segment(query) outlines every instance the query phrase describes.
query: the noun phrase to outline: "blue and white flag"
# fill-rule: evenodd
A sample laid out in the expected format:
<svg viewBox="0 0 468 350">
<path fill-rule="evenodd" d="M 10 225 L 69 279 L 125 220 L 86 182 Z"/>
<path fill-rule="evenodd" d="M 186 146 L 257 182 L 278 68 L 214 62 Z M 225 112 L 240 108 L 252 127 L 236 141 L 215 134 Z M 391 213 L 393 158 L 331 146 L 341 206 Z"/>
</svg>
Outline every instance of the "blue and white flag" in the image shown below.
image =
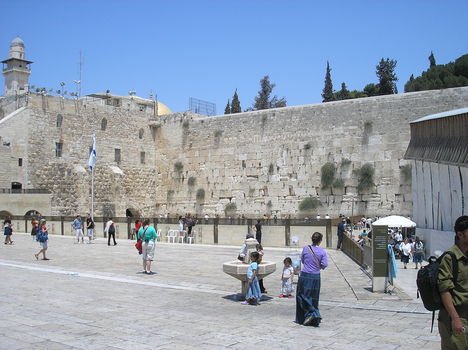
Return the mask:
<svg viewBox="0 0 468 350">
<path fill-rule="evenodd" d="M 93 137 L 93 145 L 92 149 L 90 153 L 89 160 L 88 164 L 91 171 L 93 171 L 94 165 L 95 167 L 96 157 L 96 138 L 94 134 Z"/>
</svg>

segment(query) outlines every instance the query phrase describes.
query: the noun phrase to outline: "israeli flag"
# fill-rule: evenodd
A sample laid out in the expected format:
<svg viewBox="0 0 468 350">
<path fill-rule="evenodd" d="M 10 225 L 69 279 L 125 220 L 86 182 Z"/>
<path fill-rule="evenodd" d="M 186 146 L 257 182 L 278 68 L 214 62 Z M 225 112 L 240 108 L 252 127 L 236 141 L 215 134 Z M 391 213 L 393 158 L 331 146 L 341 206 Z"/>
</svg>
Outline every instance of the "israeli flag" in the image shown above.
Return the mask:
<svg viewBox="0 0 468 350">
<path fill-rule="evenodd" d="M 96 138 L 94 134 L 93 137 L 93 145 L 92 149 L 90 153 L 89 160 L 88 164 L 91 171 L 93 171 L 94 165 L 95 167 L 96 157 Z"/>
</svg>

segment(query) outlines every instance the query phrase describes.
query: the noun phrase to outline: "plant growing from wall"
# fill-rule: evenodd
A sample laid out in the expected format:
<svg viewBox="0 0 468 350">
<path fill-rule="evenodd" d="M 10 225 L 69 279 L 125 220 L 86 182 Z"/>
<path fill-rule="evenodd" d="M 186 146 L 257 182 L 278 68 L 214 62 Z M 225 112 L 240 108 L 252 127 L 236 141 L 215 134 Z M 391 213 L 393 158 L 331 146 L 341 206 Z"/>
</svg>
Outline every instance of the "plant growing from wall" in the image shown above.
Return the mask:
<svg viewBox="0 0 468 350">
<path fill-rule="evenodd" d="M 336 179 L 333 183 L 333 187 L 336 188 L 343 188 L 345 187 L 344 180 L 340 178 Z"/>
<path fill-rule="evenodd" d="M 411 164 L 407 164 L 402 166 L 401 165 L 400 169 L 404 179 L 407 182 L 411 182 L 412 178 L 412 166 Z"/>
<path fill-rule="evenodd" d="M 174 170 L 177 172 L 182 172 L 183 168 L 183 163 L 179 161 L 178 160 L 175 164 L 174 162 Z"/>
<path fill-rule="evenodd" d="M 196 197 L 197 201 L 203 201 L 205 198 L 205 190 L 203 188 L 199 188 L 196 193 Z"/>
<path fill-rule="evenodd" d="M 237 207 L 235 203 L 227 203 L 225 206 L 224 211 L 226 216 L 231 216 L 235 215 L 236 211 L 237 211 Z"/>
<path fill-rule="evenodd" d="M 171 189 L 170 189 L 167 191 L 167 198 L 168 200 L 172 199 L 173 195 L 174 197 L 175 191 Z"/>
<path fill-rule="evenodd" d="M 218 131 L 217 129 L 214 133 L 215 138 L 220 138 L 222 135 L 223 131 L 218 129 Z"/>
<path fill-rule="evenodd" d="M 321 180 L 322 188 L 324 189 L 332 186 L 333 182 L 335 178 L 336 168 L 334 164 L 329 162 L 328 162 L 322 166 L 321 171 Z"/>
<path fill-rule="evenodd" d="M 308 150 L 312 148 L 310 147 L 312 147 L 310 142 L 309 142 L 305 144 L 304 145 L 304 150 Z"/>
<path fill-rule="evenodd" d="M 299 204 L 299 211 L 304 212 L 310 212 L 319 207 L 321 204 L 319 199 L 315 197 L 310 197 L 303 199 Z"/>
<path fill-rule="evenodd" d="M 184 120 L 184 123 L 183 121 L 182 125 L 184 129 L 188 129 L 189 127 L 189 122 L 188 120 Z"/>
<path fill-rule="evenodd" d="M 196 183 L 196 178 L 192 176 L 190 178 L 189 176 L 187 183 L 189 187 L 193 187 Z"/>
<path fill-rule="evenodd" d="M 254 192 L 255 192 L 255 188 L 249 188 L 248 194 L 250 195 L 248 196 L 253 196 Z"/>
<path fill-rule="evenodd" d="M 346 158 L 342 158 L 341 163 L 341 167 L 346 167 L 350 165 L 351 164 L 351 160 Z"/>
<path fill-rule="evenodd" d="M 364 191 L 368 190 L 375 186 L 374 181 L 374 176 L 375 170 L 373 166 L 369 163 L 365 163 L 361 168 L 358 169 L 357 168 L 355 172 L 358 178 L 358 185 L 357 189 L 360 193 Z"/>
<path fill-rule="evenodd" d="M 274 171 L 274 164 L 272 163 L 269 164 L 268 173 L 269 175 L 273 175 Z"/>
</svg>

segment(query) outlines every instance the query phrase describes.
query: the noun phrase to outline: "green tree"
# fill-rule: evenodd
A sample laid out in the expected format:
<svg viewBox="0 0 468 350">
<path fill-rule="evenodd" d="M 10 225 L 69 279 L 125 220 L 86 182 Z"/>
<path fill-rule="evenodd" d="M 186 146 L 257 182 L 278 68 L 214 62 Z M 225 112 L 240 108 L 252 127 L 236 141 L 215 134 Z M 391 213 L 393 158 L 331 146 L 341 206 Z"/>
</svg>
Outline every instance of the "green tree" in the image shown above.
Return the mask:
<svg viewBox="0 0 468 350">
<path fill-rule="evenodd" d="M 394 71 L 398 61 L 389 59 L 390 58 L 384 59 L 382 58 L 379 63 L 376 67 L 376 73 L 379 80 L 379 95 L 385 95 L 397 93 L 396 83 L 395 83 L 398 79 Z"/>
<path fill-rule="evenodd" d="M 231 108 L 230 101 L 229 98 L 227 104 L 225 108 L 224 114 L 231 114 Z"/>
<path fill-rule="evenodd" d="M 405 92 L 430 90 L 464 86 L 468 86 L 468 54 L 467 54 L 460 57 L 453 62 L 446 64 L 432 66 L 428 70 L 423 72 L 420 76 L 416 78 L 412 75 L 405 85 Z"/>
<path fill-rule="evenodd" d="M 237 89 L 236 89 L 232 99 L 231 108 L 231 113 L 241 113 L 242 111 L 240 103 L 237 92 Z"/>
<path fill-rule="evenodd" d="M 432 51 L 431 52 L 431 53 L 429 57 L 428 57 L 430 64 L 430 68 L 434 67 L 435 65 L 436 67 L 436 61 Z"/>
<path fill-rule="evenodd" d="M 335 95 L 337 100 L 343 100 L 350 99 L 350 92 L 347 88 L 345 82 L 342 82 L 341 86 L 341 90 L 336 93 Z"/>
<path fill-rule="evenodd" d="M 255 97 L 255 102 L 253 106 L 253 110 L 258 110 L 274 108 L 285 107 L 287 102 L 284 97 L 280 99 L 275 95 L 270 100 L 270 96 L 274 87 L 276 86 L 275 84 L 270 82 L 268 74 L 260 82 L 261 88 L 259 92 L 257 97 Z"/>
<path fill-rule="evenodd" d="M 333 87 L 333 86 L 331 78 L 331 69 L 329 65 L 329 62 L 327 61 L 326 75 L 325 78 L 323 92 L 322 91 L 323 102 L 329 102 L 334 100 Z"/>
<path fill-rule="evenodd" d="M 363 92 L 369 97 L 375 96 L 379 95 L 379 86 L 378 84 L 370 83 L 364 87 Z"/>
</svg>

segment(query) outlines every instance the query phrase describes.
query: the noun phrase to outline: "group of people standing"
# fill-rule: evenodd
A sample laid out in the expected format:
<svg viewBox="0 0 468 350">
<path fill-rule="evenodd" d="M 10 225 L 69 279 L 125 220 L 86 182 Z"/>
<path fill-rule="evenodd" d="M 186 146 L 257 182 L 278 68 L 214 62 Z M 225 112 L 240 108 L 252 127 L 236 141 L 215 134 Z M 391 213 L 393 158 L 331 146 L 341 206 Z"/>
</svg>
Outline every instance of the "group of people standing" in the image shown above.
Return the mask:
<svg viewBox="0 0 468 350">
<path fill-rule="evenodd" d="M 72 223 L 72 228 L 75 232 L 75 236 L 76 242 L 73 243 L 79 243 L 81 237 L 81 243 L 85 243 L 84 242 L 83 223 L 80 215 L 77 215 L 75 219 Z M 95 225 L 94 221 L 89 213 L 88 213 L 85 221 L 88 240 L 87 244 L 91 244 L 93 239 L 94 239 L 94 229 Z"/>
<path fill-rule="evenodd" d="M 316 232 L 311 236 L 312 244 L 304 246 L 301 255 L 302 268 L 297 285 L 296 294 L 296 323 L 307 326 L 311 326 L 318 327 L 322 319 L 319 309 L 319 300 L 321 284 L 320 272 L 328 266 L 327 253 L 320 247 L 323 237 L 322 233 Z M 266 293 L 261 282 L 258 277 L 258 266 L 261 262 L 264 254 L 262 244 L 256 244 L 256 251 L 250 252 L 249 267 L 247 273 L 247 277 L 248 285 L 246 293 L 246 300 L 240 303 L 246 305 L 258 305 L 262 293 Z M 286 257 L 283 262 L 283 270 L 281 276 L 281 291 L 280 298 L 292 298 L 294 271 L 291 257 Z M 239 259 L 243 258 L 243 251 L 244 245 L 239 255 Z M 246 238 L 253 238 L 253 234 L 248 234 Z"/>
</svg>

